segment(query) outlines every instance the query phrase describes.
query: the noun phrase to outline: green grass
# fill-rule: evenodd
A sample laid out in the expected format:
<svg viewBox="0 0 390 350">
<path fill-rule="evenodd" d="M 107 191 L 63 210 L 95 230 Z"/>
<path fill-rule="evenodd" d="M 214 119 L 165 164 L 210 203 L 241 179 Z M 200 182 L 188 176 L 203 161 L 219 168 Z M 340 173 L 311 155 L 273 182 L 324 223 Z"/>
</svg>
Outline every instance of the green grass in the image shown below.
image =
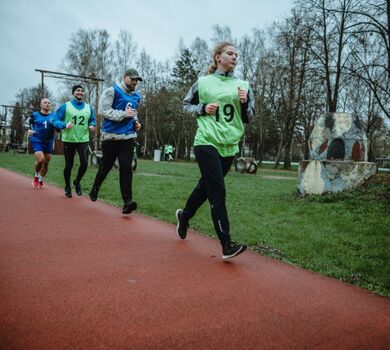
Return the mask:
<svg viewBox="0 0 390 350">
<path fill-rule="evenodd" d="M 354 284 L 386 296 L 390 296 L 390 243 L 389 234 L 390 230 L 389 175 L 382 175 L 382 181 L 371 182 L 356 190 L 337 194 L 300 198 L 296 196 L 296 172 L 259 168 L 257 175 L 237 174 L 233 171 L 226 177 L 227 193 L 227 203 L 233 240 L 245 243 L 258 252 L 304 268 Z M 195 185 L 199 176 L 199 171 L 195 163 L 177 162 L 172 163 L 145 161 L 140 160 L 133 184 L 134 198 L 139 203 L 139 211 L 146 215 L 175 224 L 175 208 L 183 207 L 188 196 Z M 1 153 L 0 158 L 0 166 L 31 176 L 33 165 L 33 156 L 8 153 Z M 102 187 L 99 198 L 118 207 L 122 205 L 119 189 L 117 170 L 112 170 Z M 191 222 L 191 228 L 216 238 L 210 217 L 209 207 L 206 202 Z M 64 160 L 62 156 L 53 156 L 47 178 L 47 182 L 63 187 L 62 173 Z M 83 180 L 84 193 L 88 193 L 97 169 L 89 168 Z"/>
</svg>

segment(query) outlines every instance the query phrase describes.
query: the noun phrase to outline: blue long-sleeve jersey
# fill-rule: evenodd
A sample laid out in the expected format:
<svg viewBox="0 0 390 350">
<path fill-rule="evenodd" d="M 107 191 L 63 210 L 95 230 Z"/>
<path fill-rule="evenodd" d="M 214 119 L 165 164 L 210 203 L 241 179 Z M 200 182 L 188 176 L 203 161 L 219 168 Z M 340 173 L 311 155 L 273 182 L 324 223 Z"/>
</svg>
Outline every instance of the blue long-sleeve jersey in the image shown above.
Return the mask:
<svg viewBox="0 0 390 350">
<path fill-rule="evenodd" d="M 66 128 L 66 122 L 64 122 L 65 115 L 66 109 L 66 103 L 63 103 L 57 110 L 55 113 L 55 117 L 53 121 L 53 125 L 57 128 L 62 130 Z M 81 110 L 83 109 L 85 105 L 84 101 L 77 101 L 77 100 L 73 98 L 70 102 L 76 109 Z M 89 126 L 95 126 L 96 122 L 94 111 L 92 107 L 90 105 L 91 114 L 88 123 Z"/>
</svg>

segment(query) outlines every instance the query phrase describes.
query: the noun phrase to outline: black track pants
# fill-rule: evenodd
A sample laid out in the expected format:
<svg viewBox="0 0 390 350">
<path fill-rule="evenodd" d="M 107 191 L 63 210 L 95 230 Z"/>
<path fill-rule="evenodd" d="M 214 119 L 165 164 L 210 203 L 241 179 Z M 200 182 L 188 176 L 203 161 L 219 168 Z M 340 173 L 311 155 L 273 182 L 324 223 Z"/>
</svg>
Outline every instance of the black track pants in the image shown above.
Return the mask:
<svg viewBox="0 0 390 350">
<path fill-rule="evenodd" d="M 195 146 L 194 149 L 196 158 L 201 174 L 200 180 L 188 199 L 185 207 L 183 211 L 183 216 L 186 220 L 190 220 L 195 214 L 199 207 L 208 199 L 210 204 L 213 223 L 218 237 L 222 243 L 230 239 L 230 230 L 228 216 L 226 208 L 226 191 L 224 178 L 229 171 L 231 167 L 234 157 L 222 157 L 213 146 Z"/>
<path fill-rule="evenodd" d="M 85 173 L 87 169 L 88 163 L 88 142 L 74 143 L 76 142 L 64 142 L 64 149 L 65 167 L 63 172 L 66 186 L 70 186 L 70 179 L 72 170 L 74 163 L 74 159 L 76 150 L 79 156 L 80 164 L 77 175 L 75 181 L 80 182 Z"/>
<path fill-rule="evenodd" d="M 99 188 L 112 168 L 117 158 L 119 163 L 119 172 L 120 188 L 123 201 L 126 202 L 132 199 L 132 179 L 133 177 L 132 162 L 134 154 L 134 139 L 127 140 L 113 140 L 103 141 L 102 146 L 103 156 L 93 185 Z"/>
</svg>

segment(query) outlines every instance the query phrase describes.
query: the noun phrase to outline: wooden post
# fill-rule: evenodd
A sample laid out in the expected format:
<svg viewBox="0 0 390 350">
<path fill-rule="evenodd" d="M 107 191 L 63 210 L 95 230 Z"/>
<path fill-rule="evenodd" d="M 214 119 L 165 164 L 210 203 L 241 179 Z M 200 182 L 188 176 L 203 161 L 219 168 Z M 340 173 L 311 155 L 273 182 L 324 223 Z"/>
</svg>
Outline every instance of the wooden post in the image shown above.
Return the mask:
<svg viewBox="0 0 390 350">
<path fill-rule="evenodd" d="M 95 139 L 94 149 L 95 151 L 99 150 L 100 146 L 100 137 L 101 123 L 98 109 L 99 99 L 99 81 L 96 81 L 96 92 L 95 111 L 96 122 Z"/>
<path fill-rule="evenodd" d="M 44 72 L 41 72 L 41 99 L 45 98 L 44 97 Z"/>
<path fill-rule="evenodd" d="M 148 118 L 148 114 L 147 101 L 145 101 L 145 126 L 144 131 L 145 135 L 144 140 L 144 147 L 143 156 L 145 157 L 147 150 L 147 134 Z"/>
<path fill-rule="evenodd" d="M 6 107 L 4 107 L 5 109 L 4 127 L 4 140 L 3 142 L 6 147 L 7 141 L 7 116 L 8 108 Z"/>
</svg>

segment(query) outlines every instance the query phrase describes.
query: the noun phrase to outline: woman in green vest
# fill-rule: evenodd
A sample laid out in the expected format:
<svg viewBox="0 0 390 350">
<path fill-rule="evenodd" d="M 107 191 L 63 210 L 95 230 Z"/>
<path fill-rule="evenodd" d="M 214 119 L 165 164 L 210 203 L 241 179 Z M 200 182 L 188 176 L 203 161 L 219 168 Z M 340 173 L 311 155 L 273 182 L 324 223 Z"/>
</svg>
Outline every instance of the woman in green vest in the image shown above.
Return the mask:
<svg viewBox="0 0 390 350">
<path fill-rule="evenodd" d="M 177 226 L 177 234 L 181 239 L 185 239 L 189 225 L 189 221 L 204 202 L 208 199 L 211 209 L 211 214 L 215 230 L 222 246 L 222 259 L 227 260 L 245 251 L 246 245 L 237 244 L 231 240 L 229 221 L 225 203 L 226 193 L 224 178 L 230 169 L 235 155 L 239 150 L 238 144 L 244 133 L 244 123 L 248 123 L 249 119 L 254 116 L 254 97 L 247 81 L 239 80 L 232 75 L 237 63 L 237 52 L 235 46 L 228 42 L 222 42 L 215 46 L 213 53 L 213 63 L 209 68 L 209 75 L 200 78 L 191 88 L 184 100 L 184 111 L 196 117 L 197 123 L 197 130 L 194 142 L 194 151 L 201 174 L 201 178 L 188 199 L 184 209 L 176 210 Z"/>
</svg>

